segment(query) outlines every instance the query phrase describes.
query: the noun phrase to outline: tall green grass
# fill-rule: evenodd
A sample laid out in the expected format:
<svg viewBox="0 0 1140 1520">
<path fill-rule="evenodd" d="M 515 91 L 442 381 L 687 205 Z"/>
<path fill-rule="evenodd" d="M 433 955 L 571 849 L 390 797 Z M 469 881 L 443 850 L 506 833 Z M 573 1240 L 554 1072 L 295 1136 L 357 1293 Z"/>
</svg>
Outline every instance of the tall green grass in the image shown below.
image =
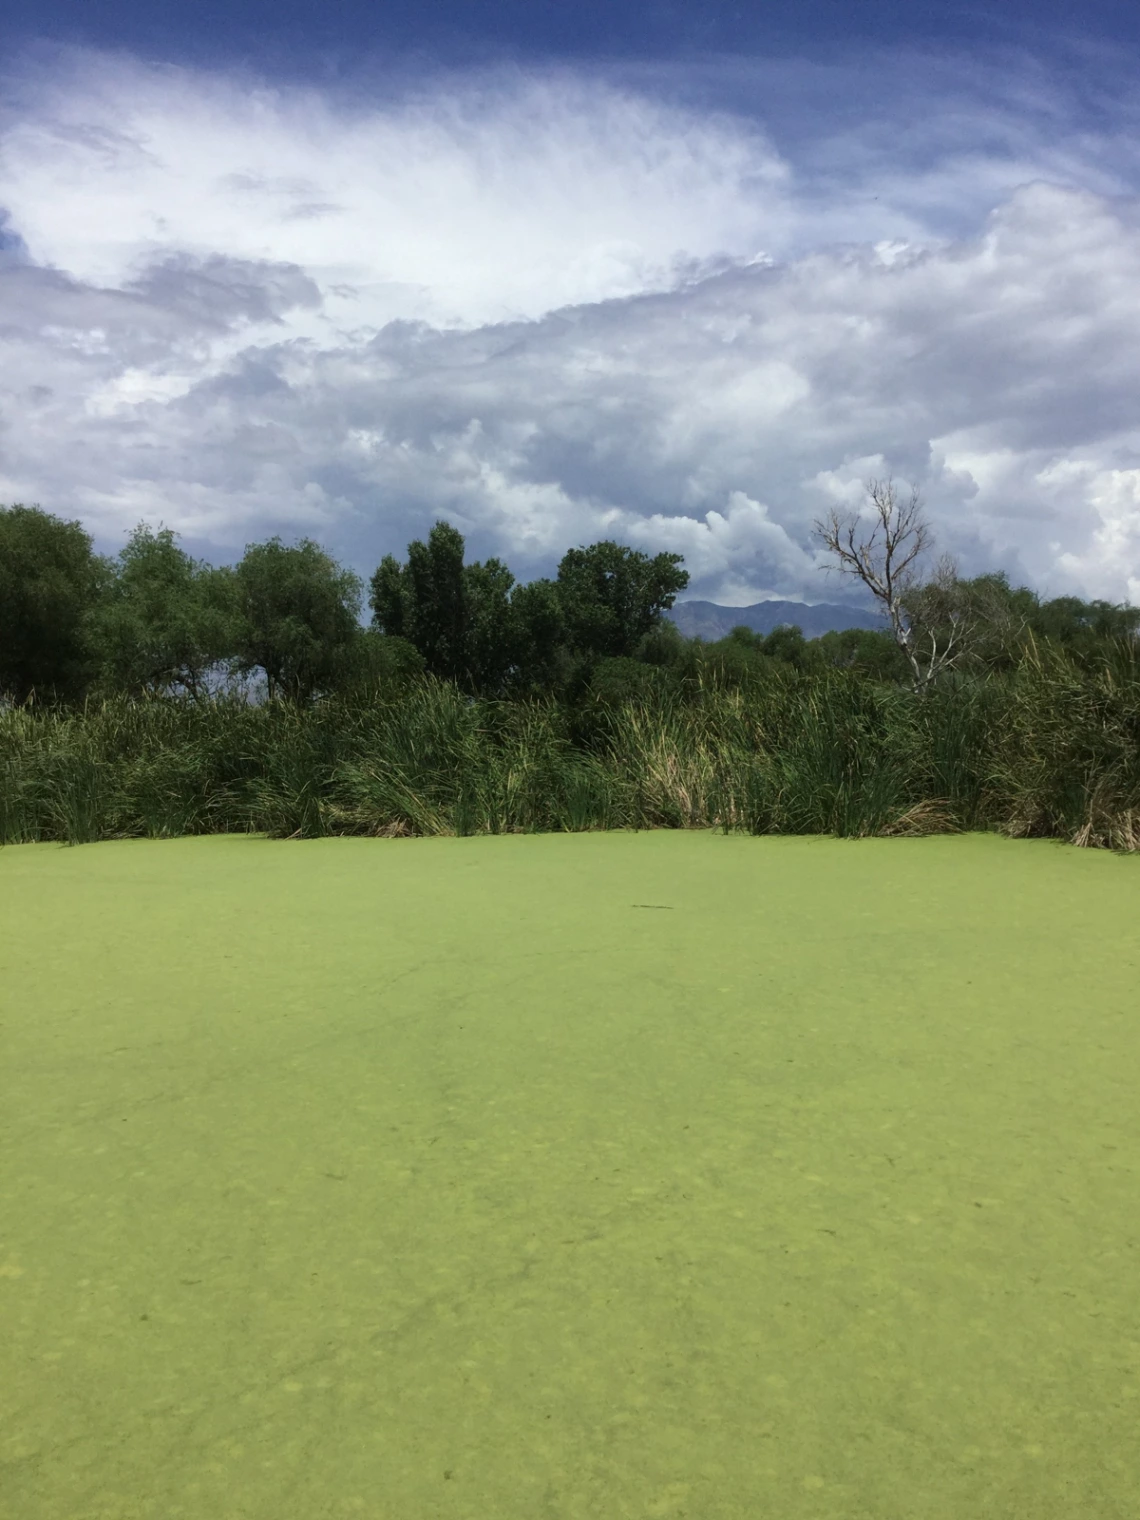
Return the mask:
<svg viewBox="0 0 1140 1520">
<path fill-rule="evenodd" d="M 744 690 L 706 680 L 616 703 L 596 698 L 569 709 L 552 702 L 471 702 L 445 684 L 427 680 L 399 694 L 331 700 L 303 710 L 280 702 L 254 706 L 237 699 L 113 701 L 79 710 L 0 712 L 0 843 L 252 831 L 288 838 L 333 834 L 406 835 L 710 826 L 761 833 L 860 835 L 990 829 L 1125 849 L 1140 848 L 1140 675 L 1133 650 L 1121 645 L 1094 670 L 1079 669 L 1057 652 L 1036 650 L 1016 672 L 987 680 L 957 680 L 920 700 L 904 689 L 836 671 L 821 677 L 788 670 Z"/>
</svg>

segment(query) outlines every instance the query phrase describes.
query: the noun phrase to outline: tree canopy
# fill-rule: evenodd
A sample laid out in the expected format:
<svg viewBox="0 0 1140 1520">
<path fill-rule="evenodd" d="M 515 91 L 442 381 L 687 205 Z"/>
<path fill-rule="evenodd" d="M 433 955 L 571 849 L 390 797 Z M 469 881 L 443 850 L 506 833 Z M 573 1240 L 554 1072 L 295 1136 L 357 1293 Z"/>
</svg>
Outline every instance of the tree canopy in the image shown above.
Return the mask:
<svg viewBox="0 0 1140 1520">
<path fill-rule="evenodd" d="M 653 558 L 610 540 L 568 551 L 559 565 L 557 579 L 519 585 L 502 560 L 464 564 L 464 538 L 451 524 L 437 522 L 426 540 L 409 543 L 405 564 L 387 555 L 371 578 L 371 600 L 374 625 L 388 634 L 408 638 L 422 654 L 427 670 L 473 694 L 486 695 L 555 684 L 571 670 L 616 657 L 632 658 L 642 640 L 660 624 L 660 619 L 689 580 L 678 554 L 661 554 Z"/>
<path fill-rule="evenodd" d="M 112 573 L 108 564 L 94 555 L 92 539 L 78 521 L 65 521 L 34 506 L 14 505 L 0 508 L 0 693 L 22 703 L 33 696 L 46 700 L 81 697 L 93 673 L 95 662 L 88 635 L 89 616 Z"/>
<path fill-rule="evenodd" d="M 793 625 L 762 635 L 740 626 L 716 643 L 684 638 L 666 615 L 690 579 L 678 554 L 649 555 L 611 540 L 567 550 L 554 577 L 520 583 L 500 558 L 466 563 L 464 535 L 445 521 L 408 546 L 405 561 L 386 554 L 368 582 L 371 627 L 361 627 L 362 581 L 309 538 L 289 546 L 277 538 L 249 545 L 238 565 L 217 567 L 191 558 L 168 527 L 136 526 L 115 559 L 101 558 L 82 525 L 21 504 L 0 508 L 0 699 L 52 703 L 80 702 L 88 692 L 204 696 L 226 675 L 263 675 L 269 695 L 304 705 L 322 696 L 401 688 L 423 673 L 453 683 L 469 698 L 555 697 L 573 707 L 593 694 L 606 705 L 668 689 L 700 690 L 703 684 L 739 686 L 842 670 L 857 679 L 925 689 L 941 671 L 986 676 L 1016 669 L 1035 646 L 1044 645 L 1078 665 L 1093 665 L 1118 644 L 1130 659 L 1140 637 L 1140 609 L 1067 596 L 1046 600 L 997 571 L 965 579 L 945 560 L 930 574 L 917 573 L 918 554 L 928 537 L 915 496 L 902 504 L 879 482 L 876 522 L 867 534 L 859 518 L 829 520 L 820 531 L 851 573 L 879 585 L 887 615 L 882 630 L 849 629 L 809 640 Z"/>
<path fill-rule="evenodd" d="M 236 621 L 234 652 L 238 669 L 246 673 L 259 669 L 266 675 L 270 696 L 279 695 L 301 703 L 332 689 L 353 669 L 354 644 L 358 634 L 362 588 L 359 577 L 339 565 L 310 538 L 288 547 L 277 537 L 248 547 L 236 570 Z"/>
<path fill-rule="evenodd" d="M 664 552 L 653 557 L 609 540 L 567 551 L 559 565 L 556 585 L 569 647 L 574 654 L 598 658 L 632 657 L 641 639 L 659 623 L 663 613 L 673 606 L 677 593 L 687 586 L 690 576 L 682 567 L 682 555 Z"/>
<path fill-rule="evenodd" d="M 196 561 L 178 546 L 173 530 L 139 524 L 118 556 L 117 572 L 91 617 L 91 642 L 106 686 L 133 694 L 183 691 L 195 697 L 204 693 L 209 672 L 219 666 L 233 650 L 237 633 L 236 589 L 233 572 Z"/>
</svg>

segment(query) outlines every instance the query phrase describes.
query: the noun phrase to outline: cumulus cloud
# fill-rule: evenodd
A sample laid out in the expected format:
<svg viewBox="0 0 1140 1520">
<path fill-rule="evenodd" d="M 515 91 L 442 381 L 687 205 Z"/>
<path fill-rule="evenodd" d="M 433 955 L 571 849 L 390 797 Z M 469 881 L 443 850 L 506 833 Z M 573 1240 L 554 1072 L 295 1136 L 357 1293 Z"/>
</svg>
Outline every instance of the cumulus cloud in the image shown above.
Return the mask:
<svg viewBox="0 0 1140 1520">
<path fill-rule="evenodd" d="M 107 546 L 138 519 L 163 520 L 219 559 L 268 532 L 312 532 L 361 570 L 446 515 L 480 554 L 499 553 L 522 575 L 547 573 L 566 546 L 603 536 L 684 554 L 696 595 L 741 604 L 765 595 L 834 598 L 841 586 L 822 577 L 810 522 L 833 503 L 857 503 L 866 477 L 890 472 L 922 485 L 939 540 L 970 572 L 1000 565 L 1044 588 L 1140 600 L 1140 434 L 1133 403 L 1140 377 L 1140 203 L 1120 187 L 1077 185 L 1078 133 L 1064 173 L 1003 186 L 985 215 L 955 232 L 922 225 L 914 175 L 885 158 L 881 182 L 900 186 L 865 239 L 833 239 L 846 198 L 773 144 L 762 122 L 634 93 L 612 81 L 520 76 L 351 106 L 305 91 L 242 88 L 231 79 L 80 57 L 29 99 L 9 100 L 0 159 L 0 197 L 11 217 L 0 251 L 0 339 L 3 343 L 0 500 L 26 499 L 87 520 Z"/>
</svg>

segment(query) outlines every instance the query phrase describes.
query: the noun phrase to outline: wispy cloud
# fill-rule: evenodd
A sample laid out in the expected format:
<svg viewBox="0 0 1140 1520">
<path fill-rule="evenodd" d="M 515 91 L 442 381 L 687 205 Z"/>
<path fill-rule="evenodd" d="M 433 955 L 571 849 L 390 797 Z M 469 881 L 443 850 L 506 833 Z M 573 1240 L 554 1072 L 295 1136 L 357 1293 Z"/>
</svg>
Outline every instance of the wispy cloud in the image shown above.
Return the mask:
<svg viewBox="0 0 1140 1520">
<path fill-rule="evenodd" d="M 698 594 L 742 603 L 763 594 L 826 596 L 809 524 L 831 501 L 854 499 L 865 475 L 890 471 L 922 482 L 941 542 L 973 570 L 999 563 L 1045 587 L 1140 599 L 1140 430 L 1133 411 L 1140 371 L 1140 210 L 1121 116 L 1093 125 L 1076 103 L 1062 120 L 1031 74 L 973 110 L 963 79 L 943 74 L 916 141 L 894 142 L 886 128 L 906 102 L 848 121 L 767 120 L 730 65 L 721 65 L 728 110 L 710 105 L 708 80 L 628 79 L 497 73 L 351 100 L 113 59 L 72 54 L 8 97 L 0 176 L 10 235 L 0 257 L 4 432 L 0 437 L 0 495 L 83 515 L 107 541 L 144 515 L 182 529 L 199 549 L 226 556 L 265 532 L 313 531 L 362 569 L 443 514 L 525 574 L 546 570 L 565 546 L 604 534 L 684 553 Z"/>
</svg>

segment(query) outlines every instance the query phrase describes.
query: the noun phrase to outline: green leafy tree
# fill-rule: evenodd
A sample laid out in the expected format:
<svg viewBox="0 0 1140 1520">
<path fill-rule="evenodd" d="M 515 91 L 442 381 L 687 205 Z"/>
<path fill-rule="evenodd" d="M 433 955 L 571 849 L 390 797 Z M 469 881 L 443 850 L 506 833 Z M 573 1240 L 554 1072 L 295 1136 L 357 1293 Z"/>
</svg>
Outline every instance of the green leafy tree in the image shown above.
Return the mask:
<svg viewBox="0 0 1140 1520">
<path fill-rule="evenodd" d="M 386 634 L 408 639 L 420 653 L 430 674 L 465 685 L 469 682 L 472 659 L 469 639 L 471 618 L 464 566 L 464 539 L 452 525 L 440 521 L 433 526 L 426 543 L 418 540 L 409 544 L 407 564 L 402 565 L 391 555 L 385 557 L 371 579 L 371 600 L 374 626 Z"/>
<path fill-rule="evenodd" d="M 266 542 L 249 546 L 236 569 L 237 630 L 236 647 L 238 669 L 248 673 L 260 668 L 266 676 L 270 696 L 281 696 L 300 704 L 331 691 L 352 675 L 356 655 L 362 587 L 359 577 L 339 565 L 312 540 L 306 539 L 288 547 L 276 537 Z"/>
<path fill-rule="evenodd" d="M 1025 624 L 1034 637 L 1062 647 L 1080 663 L 1086 664 L 1104 654 L 1107 646 L 1115 642 L 1134 644 L 1140 637 L 1140 608 L 1111 604 L 1102 600 L 1086 602 L 1074 597 L 1062 597 L 1039 603 L 1030 591 L 1034 604 L 1027 614 Z"/>
<path fill-rule="evenodd" d="M 636 658 L 646 664 L 665 669 L 678 669 L 684 662 L 689 643 L 674 622 L 664 617 L 637 643 Z"/>
<path fill-rule="evenodd" d="M 565 620 L 556 582 L 543 578 L 524 584 L 515 584 L 511 594 L 511 613 L 513 660 L 510 680 L 512 689 L 521 694 L 555 690 L 564 685 L 570 672 Z"/>
<path fill-rule="evenodd" d="M 371 578 L 369 600 L 373 615 L 372 626 L 386 636 L 405 638 L 411 641 L 412 610 L 410 604 L 405 569 L 394 556 L 389 554 L 385 556 Z"/>
<path fill-rule="evenodd" d="M 765 636 L 743 625 L 738 625 L 724 638 L 706 643 L 701 640 L 693 640 L 685 672 L 686 681 L 699 685 L 710 684 L 717 688 L 740 689 L 777 678 L 781 669 L 780 664 L 765 652 Z"/>
<path fill-rule="evenodd" d="M 337 690 L 350 697 L 358 697 L 383 692 L 398 692 L 406 690 L 425 670 L 424 658 L 409 641 L 401 637 L 383 634 L 376 628 L 361 629 L 355 641 L 342 678 L 338 682 Z"/>
<path fill-rule="evenodd" d="M 184 691 L 197 698 L 206 692 L 209 673 L 235 652 L 237 636 L 234 575 L 194 560 L 176 543 L 177 535 L 167 527 L 154 530 L 140 523 L 120 553 L 116 577 L 91 620 L 91 635 L 106 685 L 132 694 Z"/>
<path fill-rule="evenodd" d="M 670 673 L 666 668 L 650 664 L 632 657 L 620 656 L 603 658 L 593 666 L 588 687 L 591 698 L 605 706 L 616 707 L 632 701 L 643 701 L 668 690 L 671 686 Z"/>
<path fill-rule="evenodd" d="M 461 684 L 471 692 L 493 696 L 501 693 L 516 662 L 518 620 L 510 598 L 516 580 L 506 565 L 496 558 L 464 567 L 464 594 L 467 625 L 465 632 L 466 667 Z"/>
<path fill-rule="evenodd" d="M 854 628 L 827 632 L 808 644 L 815 652 L 815 658 L 822 666 L 842 669 L 871 680 L 903 683 L 911 677 L 911 668 L 903 651 L 892 634 L 887 630 Z"/>
<path fill-rule="evenodd" d="M 428 671 L 474 694 L 492 696 L 565 686 L 577 671 L 586 679 L 590 664 L 605 657 L 632 657 L 647 635 L 659 629 L 663 613 L 688 581 L 677 555 L 648 556 L 610 542 L 572 551 L 561 562 L 557 581 L 543 580 L 520 586 L 500 559 L 464 565 L 464 539 L 450 524 L 436 523 L 427 541 L 410 543 L 405 565 L 387 555 L 371 578 L 373 625 L 388 635 L 408 638 L 423 655 Z"/>
<path fill-rule="evenodd" d="M 770 658 L 791 666 L 798 670 L 807 670 L 814 665 L 814 652 L 799 625 L 784 624 L 777 627 L 764 636 L 760 647 L 763 653 Z"/>
<path fill-rule="evenodd" d="M 418 540 L 409 545 L 407 563 L 402 565 L 392 555 L 386 556 L 372 577 L 370 591 L 374 626 L 385 634 L 408 639 L 420 653 L 430 674 L 454 682 L 468 694 L 500 695 L 517 663 L 520 617 L 512 598 L 516 580 L 506 565 L 496 558 L 464 565 L 464 537 L 451 525 L 440 521 L 433 526 L 426 543 Z"/>
<path fill-rule="evenodd" d="M 409 633 L 412 641 L 424 656 L 428 670 L 442 678 L 464 683 L 470 665 L 468 646 L 469 615 L 464 574 L 464 539 L 451 524 L 439 522 L 432 527 L 427 543 L 416 541 L 409 545 L 406 575 L 406 602 L 410 616 Z"/>
<path fill-rule="evenodd" d="M 633 656 L 641 640 L 661 623 L 664 612 L 672 607 L 677 593 L 690 581 L 679 554 L 663 553 L 653 557 L 608 540 L 592 545 L 569 550 L 558 566 L 557 586 L 570 650 L 574 655 L 591 659 Z"/>
<path fill-rule="evenodd" d="M 96 669 L 87 635 L 88 621 L 110 578 L 110 565 L 93 553 L 92 540 L 78 521 L 65 521 L 36 507 L 17 504 L 0 508 L 0 694 L 21 702 L 34 697 L 43 700 L 74 700 L 83 696 Z"/>
</svg>

